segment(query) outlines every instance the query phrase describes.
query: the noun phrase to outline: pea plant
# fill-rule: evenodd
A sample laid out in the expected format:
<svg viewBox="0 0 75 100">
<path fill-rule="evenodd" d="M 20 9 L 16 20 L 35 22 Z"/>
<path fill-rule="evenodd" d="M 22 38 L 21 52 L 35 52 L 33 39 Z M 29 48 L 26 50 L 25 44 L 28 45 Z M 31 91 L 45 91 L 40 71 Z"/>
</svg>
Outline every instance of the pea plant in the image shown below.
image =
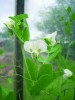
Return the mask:
<svg viewBox="0 0 75 100">
<path fill-rule="evenodd" d="M 29 31 L 29 27 L 27 21 L 28 15 L 26 14 L 21 14 L 16 16 L 10 17 L 9 16 L 10 20 L 8 23 L 5 23 L 6 27 L 7 27 L 9 32 L 11 36 L 14 35 L 19 39 L 21 45 L 23 58 L 24 65 L 23 72 L 23 78 L 24 84 L 23 89 L 23 94 L 24 100 L 59 100 L 74 100 L 75 98 L 75 66 L 75 62 L 63 56 L 62 53 L 63 46 L 56 40 L 57 32 L 58 31 L 56 31 L 51 34 L 46 35 L 42 38 L 37 39 L 35 40 L 31 40 L 30 35 L 31 35 Z M 30 56 L 25 56 L 28 54 Z M 16 99 L 11 99 L 14 100 Z M 6 98 L 5 100 L 7 100 Z"/>
</svg>

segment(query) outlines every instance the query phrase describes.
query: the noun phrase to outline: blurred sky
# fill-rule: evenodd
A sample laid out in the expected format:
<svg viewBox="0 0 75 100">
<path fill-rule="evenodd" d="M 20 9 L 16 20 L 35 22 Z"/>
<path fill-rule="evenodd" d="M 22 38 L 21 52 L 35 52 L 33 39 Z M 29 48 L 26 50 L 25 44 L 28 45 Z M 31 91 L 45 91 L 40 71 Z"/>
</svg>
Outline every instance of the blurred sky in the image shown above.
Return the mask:
<svg viewBox="0 0 75 100">
<path fill-rule="evenodd" d="M 15 1 L 17 0 L 0 0 L 0 32 L 2 27 L 3 27 L 3 23 L 7 21 L 8 17 L 11 16 L 15 15 Z"/>
<path fill-rule="evenodd" d="M 28 13 L 29 18 L 28 19 L 29 27 L 30 29 L 31 39 L 38 38 L 40 38 L 41 37 L 43 33 L 37 30 L 36 25 L 35 27 L 35 23 L 39 20 L 40 20 L 39 13 L 40 10 L 49 6 L 51 6 L 51 7 L 56 5 L 56 1 L 55 3 L 56 0 L 24 0 L 26 1 L 25 4 L 25 13 Z"/>
<path fill-rule="evenodd" d="M 25 0 L 25 13 L 28 13 L 29 19 L 28 17 L 28 22 L 30 30 L 31 38 L 34 38 L 39 36 L 43 33 L 41 32 L 40 32 L 36 29 L 35 25 L 36 21 L 38 21 L 40 19 L 38 15 L 40 10 L 45 7 L 50 6 L 54 6 L 56 4 L 55 0 Z M 3 23 L 7 21 L 8 17 L 11 16 L 15 15 L 15 4 L 16 0 L 0 0 L 0 31 L 3 31 L 1 30 L 3 26 Z"/>
</svg>

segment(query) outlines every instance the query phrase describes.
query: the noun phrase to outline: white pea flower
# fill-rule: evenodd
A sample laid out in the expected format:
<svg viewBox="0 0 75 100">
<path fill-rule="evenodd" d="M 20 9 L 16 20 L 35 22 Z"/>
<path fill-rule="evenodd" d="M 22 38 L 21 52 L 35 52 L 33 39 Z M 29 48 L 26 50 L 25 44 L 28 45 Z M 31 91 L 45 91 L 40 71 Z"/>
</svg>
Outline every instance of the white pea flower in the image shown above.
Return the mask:
<svg viewBox="0 0 75 100">
<path fill-rule="evenodd" d="M 24 47 L 25 51 L 29 52 L 29 53 L 33 54 L 33 53 L 37 55 L 35 56 L 38 56 L 40 52 L 41 53 L 42 53 L 46 51 L 47 49 L 47 43 L 46 45 L 45 41 L 41 40 L 34 40 L 32 41 L 27 41 L 24 43 Z"/>
<path fill-rule="evenodd" d="M 8 19 L 5 24 L 9 29 L 12 29 L 15 23 L 13 20 Z"/>
<path fill-rule="evenodd" d="M 47 38 L 49 42 L 50 41 L 52 45 L 56 44 L 56 39 L 57 31 L 56 31 L 51 34 L 47 34 L 45 37 L 46 40 Z"/>
<path fill-rule="evenodd" d="M 71 71 L 68 69 L 64 69 L 64 73 L 63 78 L 66 79 L 72 76 L 72 71 Z"/>
</svg>

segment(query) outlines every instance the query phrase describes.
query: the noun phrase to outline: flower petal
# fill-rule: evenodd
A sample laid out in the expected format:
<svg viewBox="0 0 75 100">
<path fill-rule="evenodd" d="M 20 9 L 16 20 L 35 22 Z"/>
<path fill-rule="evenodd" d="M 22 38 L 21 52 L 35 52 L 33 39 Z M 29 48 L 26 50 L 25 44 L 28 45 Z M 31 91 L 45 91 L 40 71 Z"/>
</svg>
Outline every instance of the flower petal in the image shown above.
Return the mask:
<svg viewBox="0 0 75 100">
<path fill-rule="evenodd" d="M 56 40 L 53 40 L 52 38 L 51 44 L 54 45 L 56 44 Z"/>
<path fill-rule="evenodd" d="M 55 40 L 57 33 L 57 31 L 53 32 L 52 34 L 48 34 L 44 37 L 47 38 L 49 38 L 47 39 L 51 38 Z"/>
<path fill-rule="evenodd" d="M 55 39 L 57 34 L 57 31 L 56 31 L 52 33 L 52 39 L 56 40 Z"/>
<path fill-rule="evenodd" d="M 68 69 L 64 69 L 64 73 L 63 78 L 66 78 L 64 79 L 71 77 L 72 75 L 72 71 L 71 71 Z"/>
<path fill-rule="evenodd" d="M 53 32 L 52 34 L 48 34 L 45 36 L 45 40 L 46 39 L 51 42 L 51 45 L 55 45 L 56 43 L 56 39 L 57 31 Z"/>
<path fill-rule="evenodd" d="M 70 75 L 68 74 L 72 75 L 72 73 L 69 69 L 65 69 L 64 72 L 65 74 Z"/>
<path fill-rule="evenodd" d="M 24 43 L 24 47 L 25 51 L 29 52 L 30 54 L 32 49 L 33 49 L 33 45 L 32 41 L 27 41 Z"/>
<path fill-rule="evenodd" d="M 27 41 L 24 43 L 24 47 L 25 51 L 29 52 L 30 53 L 39 53 L 40 50 L 40 53 L 45 52 L 47 48 L 47 43 L 46 45 L 45 41 L 41 40 L 36 40 L 34 41 Z"/>
<path fill-rule="evenodd" d="M 34 48 L 35 50 L 39 50 L 40 48 L 40 52 L 45 52 L 47 49 L 47 43 L 46 45 L 45 41 L 41 40 L 36 40 L 34 43 Z"/>
</svg>

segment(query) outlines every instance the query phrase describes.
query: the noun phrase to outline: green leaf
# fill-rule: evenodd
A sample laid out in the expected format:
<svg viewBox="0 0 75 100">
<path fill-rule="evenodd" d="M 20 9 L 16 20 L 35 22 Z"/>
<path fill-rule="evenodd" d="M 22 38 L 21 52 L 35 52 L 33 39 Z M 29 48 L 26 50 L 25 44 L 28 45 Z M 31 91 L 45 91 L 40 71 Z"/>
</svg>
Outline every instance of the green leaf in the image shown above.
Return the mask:
<svg viewBox="0 0 75 100">
<path fill-rule="evenodd" d="M 29 72 L 32 80 L 36 80 L 37 79 L 38 67 L 32 60 L 28 59 L 26 60 Z"/>
<path fill-rule="evenodd" d="M 46 89 L 48 90 L 57 89 L 55 88 L 60 88 L 62 83 L 64 82 L 64 80 L 62 76 L 58 76 Z"/>
<path fill-rule="evenodd" d="M 67 68 L 65 67 L 69 64 L 67 63 L 66 62 L 65 57 L 61 55 L 60 55 L 57 60 L 56 63 L 57 61 L 57 65 L 59 69 L 59 70 L 63 68 Z"/>
<path fill-rule="evenodd" d="M 5 68 L 6 66 L 6 64 L 2 64 L 1 63 L 0 68 Z"/>
<path fill-rule="evenodd" d="M 67 79 L 67 81 L 66 79 L 62 85 L 61 90 L 59 97 L 59 100 L 73 100 L 74 99 L 74 95 L 75 83 L 75 79 L 73 82 L 71 79 Z M 63 95 L 63 96 L 62 97 L 62 95 Z"/>
<path fill-rule="evenodd" d="M 12 34 L 15 34 L 18 39 L 23 43 L 26 41 L 28 41 L 30 37 L 29 29 L 28 24 L 26 20 L 28 17 L 28 15 L 26 14 L 19 14 L 21 15 L 17 15 L 13 17 L 8 17 L 14 21 L 14 25 L 12 29 L 8 31 Z"/>
<path fill-rule="evenodd" d="M 45 62 L 49 62 L 56 58 L 57 54 L 58 56 L 61 51 L 61 47 L 59 50 L 53 53 L 48 55 L 48 56 L 44 62 L 47 63 Z"/>
<path fill-rule="evenodd" d="M 71 11 L 71 7 L 70 6 L 67 8 L 67 12 L 70 13 Z"/>
<path fill-rule="evenodd" d="M 37 79 L 38 68 L 36 64 L 32 61 L 29 59 L 27 59 L 26 62 L 27 62 L 27 66 L 25 72 L 26 81 L 28 90 L 30 91 L 31 88 L 34 84 Z"/>
<path fill-rule="evenodd" d="M 74 89 L 75 87 L 75 83 L 74 85 L 75 82 L 75 78 L 73 82 L 71 79 L 67 79 L 62 86 L 62 91 L 70 89 Z"/>
<path fill-rule="evenodd" d="M 60 21 L 63 21 L 64 20 L 64 16 L 61 16 L 60 19 Z"/>
<path fill-rule="evenodd" d="M 18 25 L 16 24 L 13 30 L 13 31 L 15 34 L 23 44 L 24 42 L 29 40 L 30 36 L 29 32 L 29 28 L 27 22 L 25 20 L 24 23 L 27 23 L 25 25 L 21 26 L 22 25 L 22 21 L 20 25 Z"/>
<path fill-rule="evenodd" d="M 74 89 L 69 89 L 64 91 L 65 93 L 65 95 L 61 96 L 60 94 L 60 100 L 73 100 L 74 96 Z"/>
<path fill-rule="evenodd" d="M 10 92 L 6 97 L 4 100 L 16 100 L 16 96 L 15 96 L 14 92 Z"/>
<path fill-rule="evenodd" d="M 2 90 L 4 98 L 7 94 L 8 96 L 8 93 L 11 91 L 9 89 L 3 86 L 2 85 Z"/>
<path fill-rule="evenodd" d="M 67 22 L 64 22 L 65 30 L 68 35 L 70 34 L 71 30 L 71 23 L 69 21 L 65 21 Z"/>
<path fill-rule="evenodd" d="M 43 76 L 46 75 L 50 75 L 51 76 L 50 80 L 54 79 L 53 78 L 53 69 L 51 65 L 49 64 L 44 64 L 40 67 L 38 75 L 38 79 Z"/>
<path fill-rule="evenodd" d="M 39 78 L 39 79 L 32 88 L 31 91 L 31 95 L 37 95 L 49 85 L 51 81 L 51 76 L 49 75 L 45 75 Z"/>
<path fill-rule="evenodd" d="M 0 55 L 3 55 L 4 52 L 3 49 L 0 49 Z"/>
<path fill-rule="evenodd" d="M 55 79 L 54 80 L 46 89 L 46 91 L 50 92 L 48 93 L 52 93 L 56 96 L 59 96 L 61 92 L 61 88 L 65 80 L 64 80 L 62 76 L 59 76 Z"/>
<path fill-rule="evenodd" d="M 69 22 L 67 21 L 65 22 L 64 23 L 65 26 L 69 25 Z"/>
<path fill-rule="evenodd" d="M 39 54 L 37 61 L 38 59 L 38 61 L 43 63 L 45 59 L 40 55 Z"/>
<path fill-rule="evenodd" d="M 74 40 L 70 42 L 68 47 L 71 48 L 69 47 L 75 44 L 75 40 Z"/>
<path fill-rule="evenodd" d="M 60 70 L 59 72 L 59 68 L 58 71 L 54 72 L 53 75 L 53 80 L 56 80 L 58 77 L 63 75 L 63 71 Z"/>
<path fill-rule="evenodd" d="M 3 100 L 2 95 L 2 88 L 0 86 L 0 99 Z"/>
<path fill-rule="evenodd" d="M 51 47 L 50 45 L 48 48 L 48 52 L 51 53 L 58 51 L 61 47 L 58 43 L 57 45 Z"/>
<path fill-rule="evenodd" d="M 64 94 L 64 92 L 61 92 L 59 96 L 59 100 L 63 100 Z"/>
<path fill-rule="evenodd" d="M 42 90 L 43 90 L 49 85 L 53 78 L 53 70 L 51 65 L 49 64 L 44 64 L 40 67 L 37 80 L 31 90 L 31 94 L 34 95 L 38 95 L 41 91 Z"/>
<path fill-rule="evenodd" d="M 75 12 L 73 13 L 72 13 L 70 17 L 71 21 L 75 20 Z"/>
<path fill-rule="evenodd" d="M 10 84 L 14 83 L 13 82 L 12 78 L 8 77 L 10 78 L 7 78 L 8 83 Z"/>
<path fill-rule="evenodd" d="M 13 20 L 18 22 L 18 21 L 23 19 L 28 18 L 28 14 L 19 14 L 21 15 L 17 15 L 13 17 L 10 16 L 9 18 Z"/>
<path fill-rule="evenodd" d="M 71 25 L 69 23 L 65 28 L 66 33 L 69 35 L 71 31 Z"/>
<path fill-rule="evenodd" d="M 61 46 L 58 44 L 54 46 L 48 46 L 48 51 L 46 52 L 50 53 L 48 57 L 47 55 L 47 58 L 45 58 L 39 55 L 38 60 L 38 61 L 43 63 L 51 61 L 56 57 L 61 50 Z"/>
</svg>

